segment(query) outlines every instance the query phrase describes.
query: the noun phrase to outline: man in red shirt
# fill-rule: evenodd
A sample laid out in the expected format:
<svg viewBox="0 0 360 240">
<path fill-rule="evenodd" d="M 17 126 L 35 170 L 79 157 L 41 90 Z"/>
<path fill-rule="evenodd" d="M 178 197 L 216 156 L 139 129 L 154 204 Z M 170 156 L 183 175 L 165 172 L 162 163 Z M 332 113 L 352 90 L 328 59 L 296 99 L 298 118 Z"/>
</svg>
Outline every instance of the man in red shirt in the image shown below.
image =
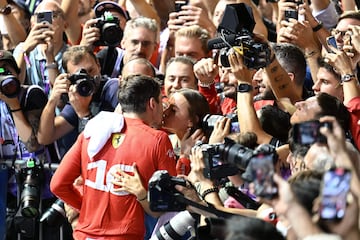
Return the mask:
<svg viewBox="0 0 360 240">
<path fill-rule="evenodd" d="M 87 239 L 126 240 L 143 240 L 145 231 L 144 220 L 144 210 L 151 214 L 147 201 L 142 192 L 137 195 L 133 195 L 126 191 L 119 191 L 113 184 L 114 178 L 113 174 L 119 169 L 131 175 L 138 173 L 143 185 L 147 189 L 148 182 L 154 171 L 162 169 L 167 170 L 170 175 L 175 175 L 175 156 L 170 142 L 166 133 L 152 128 L 160 126 L 163 112 L 161 91 L 159 83 L 152 78 L 140 75 L 132 75 L 122 81 L 118 97 L 122 108 L 123 114 L 104 112 L 109 116 L 102 119 L 96 117 L 88 122 L 88 126 L 80 136 L 75 144 L 64 157 L 51 182 L 51 190 L 62 200 L 80 211 L 79 220 L 73 234 L 74 238 L 83 240 Z M 73 185 L 74 181 L 81 174 L 84 183 L 82 196 Z M 98 140 L 100 135 L 108 132 L 110 137 L 105 137 L 103 142 L 94 146 L 101 146 L 95 151 L 91 150 L 92 142 Z M 116 121 L 108 120 L 109 124 L 105 121 L 110 117 Z"/>
</svg>

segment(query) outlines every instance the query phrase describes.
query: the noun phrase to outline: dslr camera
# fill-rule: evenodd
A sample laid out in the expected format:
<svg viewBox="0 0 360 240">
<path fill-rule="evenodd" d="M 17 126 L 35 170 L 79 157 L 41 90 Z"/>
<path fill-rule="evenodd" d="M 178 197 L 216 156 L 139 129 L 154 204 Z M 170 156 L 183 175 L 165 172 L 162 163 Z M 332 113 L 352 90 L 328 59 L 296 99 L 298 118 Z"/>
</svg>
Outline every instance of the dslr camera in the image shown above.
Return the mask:
<svg viewBox="0 0 360 240">
<path fill-rule="evenodd" d="M 206 135 L 206 136 L 210 136 L 214 128 L 216 122 L 221 119 L 225 118 L 229 118 L 231 122 L 230 131 L 230 133 L 239 133 L 240 131 L 240 129 L 237 115 L 236 113 L 232 113 L 225 116 L 219 115 L 214 115 L 208 114 L 204 117 L 202 122 L 202 126 L 201 126 Z"/>
<path fill-rule="evenodd" d="M 98 21 L 95 26 L 100 30 L 100 39 L 93 44 L 96 46 L 106 46 L 115 47 L 119 45 L 121 41 L 123 36 L 123 32 L 119 25 L 120 22 L 118 18 L 113 16 L 111 12 L 105 11 L 103 15 L 99 18 L 98 17 Z"/>
<path fill-rule="evenodd" d="M 247 5 L 243 3 L 237 4 L 230 4 L 226 6 L 223 18 L 217 29 L 218 34 L 220 37 L 208 40 L 208 49 L 221 49 L 219 59 L 223 67 L 230 67 L 228 56 L 232 51 L 236 51 L 242 55 L 245 66 L 250 69 L 258 69 L 266 66 L 270 64 L 270 58 L 271 52 L 269 46 L 264 43 L 254 41 L 252 32 L 255 26 L 255 22 L 251 8 Z"/>
<path fill-rule="evenodd" d="M 95 92 L 96 88 L 96 82 L 94 78 L 90 77 L 87 73 L 85 69 L 80 69 L 79 71 L 71 75 L 70 75 L 69 79 L 72 85 L 76 84 L 76 89 L 80 96 L 86 97 L 89 96 Z"/>
<path fill-rule="evenodd" d="M 204 172 L 204 177 L 214 180 L 219 180 L 223 178 L 237 174 L 240 172 L 246 172 L 241 176 L 246 180 L 253 180 L 245 177 L 248 170 L 248 166 L 253 159 L 257 158 L 260 154 L 268 156 L 275 163 L 279 157 L 273 147 L 267 144 L 260 145 L 254 150 L 253 150 L 235 142 L 229 138 L 225 138 L 225 142 L 220 144 L 205 144 L 201 145 L 202 152 L 205 165 Z"/>
<path fill-rule="evenodd" d="M 209 179 L 218 180 L 230 176 L 238 174 L 240 170 L 244 172 L 246 168 L 253 156 L 253 150 L 246 147 L 240 144 L 237 144 L 232 140 L 228 138 L 225 138 L 225 143 L 219 144 L 205 144 L 201 145 L 202 152 L 205 165 L 204 172 L 204 176 Z"/>
<path fill-rule="evenodd" d="M 11 98 L 15 98 L 20 92 L 20 81 L 14 76 L 13 76 L 11 72 L 4 68 L 0 68 L 0 90 L 6 97 Z"/>
<path fill-rule="evenodd" d="M 159 170 L 154 173 L 149 181 L 149 195 L 150 209 L 153 211 L 163 212 L 168 211 L 182 211 L 186 209 L 186 204 L 182 203 L 177 200 L 177 196 L 182 194 L 175 189 L 175 185 L 179 185 L 186 186 L 186 181 L 182 178 L 171 176 L 169 174 L 166 170 Z"/>
<path fill-rule="evenodd" d="M 39 215 L 40 193 L 42 185 L 41 184 L 43 180 L 43 168 L 41 164 L 38 160 L 31 158 L 26 161 L 26 166 L 22 166 L 20 170 L 20 176 L 22 184 L 21 199 L 21 216 L 29 218 L 34 218 Z"/>
</svg>

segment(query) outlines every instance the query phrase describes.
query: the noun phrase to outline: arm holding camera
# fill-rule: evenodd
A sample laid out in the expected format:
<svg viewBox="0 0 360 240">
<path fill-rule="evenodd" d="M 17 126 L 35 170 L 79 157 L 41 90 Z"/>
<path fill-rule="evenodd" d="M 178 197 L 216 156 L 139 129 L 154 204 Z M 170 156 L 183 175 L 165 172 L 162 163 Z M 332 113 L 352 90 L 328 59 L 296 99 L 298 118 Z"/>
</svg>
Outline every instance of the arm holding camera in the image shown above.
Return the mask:
<svg viewBox="0 0 360 240">
<path fill-rule="evenodd" d="M 9 98 L 0 92 L 0 99 L 6 103 L 9 109 L 20 139 L 25 145 L 29 151 L 29 152 L 33 152 L 39 149 L 40 145 L 37 139 L 38 124 L 42 108 L 43 108 L 47 100 L 47 98 L 43 92 L 40 88 L 34 88 L 30 89 L 24 90 L 24 92 L 27 96 L 27 104 L 32 106 L 36 106 L 36 108 L 31 110 L 27 110 L 26 106 L 22 106 L 18 97 Z"/>
<path fill-rule="evenodd" d="M 68 74 L 64 73 L 59 75 L 55 80 L 55 82 L 51 94 L 47 103 L 45 106 L 41 115 L 38 134 L 38 139 L 40 143 L 45 145 L 53 142 L 72 130 L 74 127 L 69 123 L 61 116 L 55 116 L 55 110 L 57 106 L 61 100 L 61 96 L 68 93 L 69 86 L 70 84 L 68 78 Z"/>
<path fill-rule="evenodd" d="M 238 112 L 238 116 L 239 124 L 241 132 L 253 132 L 257 135 L 258 143 L 269 143 L 272 137 L 272 136 L 266 133 L 262 128 L 256 114 L 253 103 L 253 99 L 252 86 L 248 91 L 244 91 L 239 87 L 244 86 L 251 86 L 252 82 L 251 73 L 249 69 L 243 64 L 243 58 L 238 52 L 234 51 L 229 55 L 229 61 L 231 68 L 232 72 L 238 81 L 237 104 L 237 108 L 242 110 Z"/>
<path fill-rule="evenodd" d="M 83 29 L 82 36 L 81 40 L 80 45 L 82 45 L 94 48 L 94 43 L 100 39 L 100 29 L 95 26 L 98 21 L 98 19 L 89 19 L 89 20 L 85 22 Z"/>
</svg>

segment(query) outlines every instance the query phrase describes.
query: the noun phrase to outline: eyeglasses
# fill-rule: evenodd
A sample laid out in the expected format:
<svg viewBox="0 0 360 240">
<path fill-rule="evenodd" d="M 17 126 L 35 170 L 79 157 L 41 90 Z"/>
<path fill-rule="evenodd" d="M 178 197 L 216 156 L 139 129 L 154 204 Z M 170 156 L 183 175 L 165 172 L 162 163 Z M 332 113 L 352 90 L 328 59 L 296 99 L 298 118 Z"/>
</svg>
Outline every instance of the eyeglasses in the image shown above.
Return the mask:
<svg viewBox="0 0 360 240">
<path fill-rule="evenodd" d="M 147 47 L 151 46 L 151 45 L 155 44 L 154 42 L 150 41 L 142 41 L 134 39 L 130 40 L 131 45 L 134 47 L 136 47 L 141 43 L 142 46 L 146 48 Z"/>
<path fill-rule="evenodd" d="M 339 33 L 341 37 L 344 37 L 347 31 L 341 31 L 337 29 L 332 29 L 331 31 L 331 35 L 335 36 L 339 36 Z"/>
</svg>

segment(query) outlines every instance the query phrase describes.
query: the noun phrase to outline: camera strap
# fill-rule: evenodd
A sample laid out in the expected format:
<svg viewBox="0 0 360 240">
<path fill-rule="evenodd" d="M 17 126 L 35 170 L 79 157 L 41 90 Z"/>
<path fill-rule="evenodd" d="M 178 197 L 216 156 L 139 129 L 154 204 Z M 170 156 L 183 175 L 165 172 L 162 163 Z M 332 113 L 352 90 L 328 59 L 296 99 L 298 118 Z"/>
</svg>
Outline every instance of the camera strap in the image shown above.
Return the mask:
<svg viewBox="0 0 360 240">
<path fill-rule="evenodd" d="M 206 212 L 214 215 L 219 218 L 223 218 L 227 219 L 232 217 L 234 216 L 233 214 L 222 211 L 219 210 L 214 207 L 213 204 L 206 202 L 208 206 L 205 206 L 203 205 L 188 199 L 184 196 L 181 194 L 176 194 L 175 197 L 176 200 L 187 205 L 189 205 L 196 208 Z"/>
</svg>

